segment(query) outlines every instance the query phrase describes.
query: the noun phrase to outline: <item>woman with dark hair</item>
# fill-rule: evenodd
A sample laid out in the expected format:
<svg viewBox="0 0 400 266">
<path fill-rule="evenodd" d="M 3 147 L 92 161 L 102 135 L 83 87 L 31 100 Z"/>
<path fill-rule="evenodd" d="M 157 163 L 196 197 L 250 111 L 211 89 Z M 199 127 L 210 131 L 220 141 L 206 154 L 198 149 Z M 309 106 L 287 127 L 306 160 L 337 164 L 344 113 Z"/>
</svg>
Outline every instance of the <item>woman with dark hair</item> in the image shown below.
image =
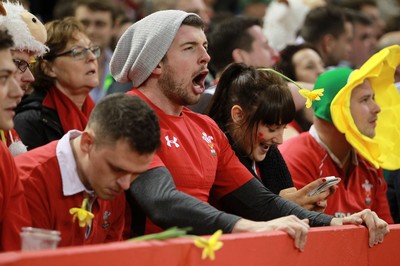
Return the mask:
<svg viewBox="0 0 400 266">
<path fill-rule="evenodd" d="M 317 50 L 310 45 L 306 44 L 298 44 L 296 45 L 289 45 L 284 48 L 280 53 L 280 59 L 275 68 L 285 75 L 293 80 L 298 81 L 313 83 L 315 83 L 317 77 L 325 71 L 323 62 Z"/>
<path fill-rule="evenodd" d="M 280 52 L 280 59 L 274 68 L 291 79 L 297 81 L 314 84 L 318 76 L 325 71 L 323 62 L 317 50 L 310 45 L 306 44 L 299 44 L 295 45 L 289 45 Z M 286 139 L 293 135 L 297 135 L 302 132 L 308 131 L 312 123 L 313 114 L 312 109 L 301 108 L 295 115 L 294 121 L 287 126 L 292 129 L 293 134 L 286 134 L 286 131 L 283 139 Z"/>
<path fill-rule="evenodd" d="M 299 190 L 295 188 L 286 164 L 276 146 L 282 143 L 282 137 L 285 126 L 293 120 L 295 113 L 295 108 L 292 95 L 285 81 L 277 74 L 271 71 L 258 69 L 241 64 L 231 64 L 224 72 L 220 79 L 208 110 L 208 115 L 215 120 L 218 125 L 227 136 L 234 151 L 244 165 L 272 192 L 295 202 L 301 206 L 310 210 L 323 211 L 326 206 L 326 199 L 334 190 L 327 191 L 313 196 L 308 196 L 309 192 L 322 183 L 324 179 L 319 179 Z"/>
<path fill-rule="evenodd" d="M 50 52 L 38 60 L 34 65 L 32 70 L 35 80 L 32 84 L 34 91 L 21 102 L 16 111 L 15 122 L 15 128 L 28 150 L 38 147 L 60 138 L 71 129 L 83 130 L 86 126 L 90 112 L 94 107 L 94 103 L 88 93 L 99 84 L 97 59 L 100 55 L 100 48 L 92 44 L 85 32 L 83 27 L 75 18 L 69 17 L 61 20 L 55 20 L 45 25 L 48 38 L 45 44 L 50 48 Z"/>
</svg>

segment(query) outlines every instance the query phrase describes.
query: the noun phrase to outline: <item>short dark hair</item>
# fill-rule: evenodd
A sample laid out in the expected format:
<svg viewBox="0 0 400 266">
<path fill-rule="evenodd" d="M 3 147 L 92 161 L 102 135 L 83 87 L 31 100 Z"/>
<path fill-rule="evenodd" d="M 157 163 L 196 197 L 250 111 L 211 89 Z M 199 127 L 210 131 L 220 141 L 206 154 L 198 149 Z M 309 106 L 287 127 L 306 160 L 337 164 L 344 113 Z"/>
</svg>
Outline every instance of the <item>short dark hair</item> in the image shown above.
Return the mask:
<svg viewBox="0 0 400 266">
<path fill-rule="evenodd" d="M 265 125 L 278 125 L 287 124 L 292 121 L 295 115 L 295 105 L 290 91 L 286 82 L 277 74 L 267 70 L 262 70 L 240 63 L 233 63 L 223 72 L 219 81 L 214 95 L 208 108 L 207 114 L 214 119 L 223 132 L 228 132 L 233 124 L 231 116 L 231 109 L 234 105 L 238 105 L 244 110 L 243 129 L 244 134 L 238 138 L 239 140 L 253 135 L 253 130 L 257 127 L 260 122 Z"/>
<path fill-rule="evenodd" d="M 298 80 L 295 71 L 295 67 L 293 63 L 293 56 L 298 52 L 304 49 L 310 49 L 314 50 L 317 54 L 320 54 L 316 48 L 309 44 L 304 43 L 302 44 L 287 45 L 281 52 L 280 50 L 280 58 L 278 62 L 275 66 L 274 68 L 278 71 L 282 73 L 291 79 L 296 81 Z"/>
<path fill-rule="evenodd" d="M 0 29 L 0 50 L 8 49 L 13 47 L 14 46 L 14 42 L 11 35 L 9 34 L 7 29 L 1 28 Z"/>
<path fill-rule="evenodd" d="M 324 35 L 330 34 L 337 38 L 345 32 L 345 24 L 347 21 L 344 10 L 339 7 L 331 5 L 326 5 L 328 6 L 323 6 L 312 9 L 307 15 L 304 22 L 300 32 L 305 41 L 314 45 L 318 43 Z"/>
<path fill-rule="evenodd" d="M 113 2 L 109 0 L 76 0 L 74 3 L 73 7 L 74 13 L 79 6 L 86 6 L 89 10 L 94 11 L 99 11 L 110 12 L 112 20 L 112 24 L 114 25 L 117 15 L 116 8 Z"/>
<path fill-rule="evenodd" d="M 209 64 L 210 71 L 215 74 L 221 71 L 233 62 L 232 52 L 238 48 L 250 52 L 252 51 L 253 36 L 246 30 L 256 25 L 262 27 L 261 21 L 256 18 L 244 16 L 236 16 L 234 17 L 228 18 L 215 25 L 210 31 L 207 36 L 209 45 L 208 47 L 208 51 L 211 58 Z"/>
<path fill-rule="evenodd" d="M 345 10 L 346 16 L 348 19 L 353 25 L 358 24 L 359 24 L 372 27 L 374 23 L 372 19 L 368 16 L 359 10 L 351 9 L 346 8 Z"/>
<path fill-rule="evenodd" d="M 400 15 L 398 15 L 393 17 L 392 17 L 387 21 L 385 29 L 385 33 L 391 32 L 394 31 L 400 31 Z"/>
<path fill-rule="evenodd" d="M 341 0 L 343 1 L 338 1 L 340 2 L 336 4 L 342 7 L 349 8 L 355 10 L 361 10 L 362 8 L 363 7 L 367 5 L 369 6 L 373 6 L 377 7 L 377 2 L 374 0 Z"/>
<path fill-rule="evenodd" d="M 112 144 L 119 140 L 126 140 L 129 144 L 131 149 L 140 154 L 148 154 L 157 150 L 161 146 L 160 135 L 160 129 L 157 116 L 152 108 L 145 102 L 136 96 L 120 93 L 116 93 L 104 97 L 94 108 L 90 115 L 87 126 L 94 130 L 96 144 L 100 146 L 104 144 Z"/>
<path fill-rule="evenodd" d="M 204 22 L 199 16 L 195 15 L 189 15 L 182 21 L 182 25 L 192 26 L 195 27 L 200 28 L 204 30 L 205 26 Z"/>
</svg>

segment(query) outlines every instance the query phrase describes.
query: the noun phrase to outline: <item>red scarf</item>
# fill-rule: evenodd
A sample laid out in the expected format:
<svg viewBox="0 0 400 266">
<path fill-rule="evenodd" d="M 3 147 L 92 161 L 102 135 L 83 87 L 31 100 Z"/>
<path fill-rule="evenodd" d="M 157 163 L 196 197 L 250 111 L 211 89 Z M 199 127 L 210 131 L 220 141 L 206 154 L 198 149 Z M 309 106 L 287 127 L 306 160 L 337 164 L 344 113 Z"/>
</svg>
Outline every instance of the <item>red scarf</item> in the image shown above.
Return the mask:
<svg viewBox="0 0 400 266">
<path fill-rule="evenodd" d="M 58 114 L 61 124 L 65 134 L 70 130 L 74 129 L 82 131 L 84 130 L 87 124 L 89 116 L 91 112 L 95 105 L 89 94 L 86 98 L 81 111 L 75 103 L 62 92 L 58 88 L 52 87 L 48 92 L 46 96 L 43 101 L 43 106 L 56 110 Z"/>
<path fill-rule="evenodd" d="M 15 130 L 16 129 L 12 129 L 10 130 L 0 130 L 1 141 L 8 147 L 13 143 L 16 142 L 21 141 L 21 140 L 18 134 Z"/>
</svg>

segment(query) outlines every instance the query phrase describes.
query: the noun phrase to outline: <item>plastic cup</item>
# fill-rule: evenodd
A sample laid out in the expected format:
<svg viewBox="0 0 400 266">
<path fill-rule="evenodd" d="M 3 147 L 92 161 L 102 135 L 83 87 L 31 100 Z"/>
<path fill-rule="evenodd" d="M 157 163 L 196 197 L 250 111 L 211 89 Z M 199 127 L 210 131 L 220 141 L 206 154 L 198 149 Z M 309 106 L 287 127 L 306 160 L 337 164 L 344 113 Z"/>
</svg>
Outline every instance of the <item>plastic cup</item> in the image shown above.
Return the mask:
<svg viewBox="0 0 400 266">
<path fill-rule="evenodd" d="M 21 249 L 24 251 L 42 250 L 47 249 L 56 249 L 61 238 L 60 235 L 60 231 L 28 227 L 23 227 L 20 234 L 21 238 Z"/>
</svg>

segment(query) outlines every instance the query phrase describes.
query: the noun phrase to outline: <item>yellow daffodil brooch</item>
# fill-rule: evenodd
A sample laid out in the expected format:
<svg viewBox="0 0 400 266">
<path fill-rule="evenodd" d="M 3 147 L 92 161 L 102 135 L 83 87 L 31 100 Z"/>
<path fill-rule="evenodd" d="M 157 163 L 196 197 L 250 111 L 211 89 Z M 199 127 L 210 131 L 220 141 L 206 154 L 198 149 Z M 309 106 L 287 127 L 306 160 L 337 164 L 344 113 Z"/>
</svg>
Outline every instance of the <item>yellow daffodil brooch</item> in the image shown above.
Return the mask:
<svg viewBox="0 0 400 266">
<path fill-rule="evenodd" d="M 258 68 L 258 70 L 265 71 L 270 71 L 278 75 L 288 81 L 292 83 L 299 88 L 299 94 L 305 98 L 306 100 L 306 108 L 310 108 L 312 106 L 312 102 L 316 100 L 320 100 L 323 95 L 324 90 L 323 88 L 317 89 L 311 90 L 313 91 L 303 88 L 302 86 L 285 75 L 273 69 L 269 68 Z"/>
<path fill-rule="evenodd" d="M 209 257 L 211 261 L 215 259 L 215 251 L 220 250 L 218 249 L 222 248 L 223 244 L 219 239 L 222 234 L 222 230 L 218 230 L 208 239 L 207 239 L 200 237 L 196 237 L 194 241 L 194 244 L 199 248 L 203 248 L 202 257 L 203 260 Z"/>
<path fill-rule="evenodd" d="M 81 208 L 71 208 L 69 211 L 70 214 L 73 215 L 73 222 L 75 222 L 76 218 L 78 218 L 80 227 L 91 226 L 92 220 L 94 218 L 94 214 L 87 210 L 88 203 L 88 199 L 84 197 Z"/>
</svg>

